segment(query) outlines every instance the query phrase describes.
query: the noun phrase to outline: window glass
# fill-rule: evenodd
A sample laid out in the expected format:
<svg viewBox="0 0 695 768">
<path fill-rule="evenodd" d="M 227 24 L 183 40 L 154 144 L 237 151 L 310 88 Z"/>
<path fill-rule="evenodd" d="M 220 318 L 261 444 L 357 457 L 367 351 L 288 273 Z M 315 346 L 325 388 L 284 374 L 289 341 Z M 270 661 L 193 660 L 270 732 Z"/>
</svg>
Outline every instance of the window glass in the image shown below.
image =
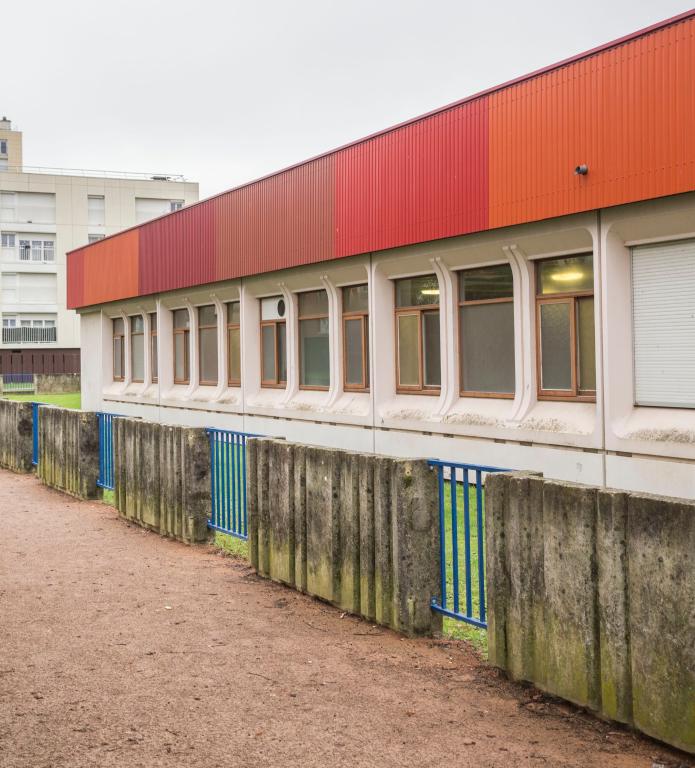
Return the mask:
<svg viewBox="0 0 695 768">
<path fill-rule="evenodd" d="M 345 360 L 345 385 L 360 387 L 364 386 L 365 360 L 368 359 L 366 354 L 363 355 L 363 345 L 365 338 L 364 328 L 365 320 L 361 317 L 345 319 L 344 326 Z"/>
<path fill-rule="evenodd" d="M 144 382 L 144 327 L 142 315 L 130 317 L 131 329 L 131 373 L 133 382 Z"/>
<path fill-rule="evenodd" d="M 299 316 L 324 315 L 328 314 L 328 302 L 326 290 L 318 290 L 298 294 L 299 304 Z"/>
<path fill-rule="evenodd" d="M 114 379 L 123 379 L 124 375 L 123 366 L 123 337 L 114 337 L 114 347 L 113 351 L 114 355 L 113 366 L 113 373 Z"/>
<path fill-rule="evenodd" d="M 174 334 L 174 373 L 176 382 L 182 383 L 188 381 L 187 351 L 186 347 L 188 340 L 188 334 L 184 333 Z"/>
<path fill-rule="evenodd" d="M 227 320 L 228 324 L 240 324 L 240 302 L 235 301 L 227 303 Z"/>
<path fill-rule="evenodd" d="M 514 324 L 513 302 L 507 302 L 475 304 L 460 307 L 460 323 L 461 355 L 460 359 L 462 390 L 470 392 L 493 393 L 515 393 Z"/>
<path fill-rule="evenodd" d="M 342 289 L 343 305 L 343 313 L 364 312 L 368 312 L 368 287 L 366 283 L 362 285 L 350 286 Z"/>
<path fill-rule="evenodd" d="M 404 307 L 428 305 L 439 305 L 439 287 L 437 279 L 435 275 L 428 275 L 418 277 L 396 280 L 396 307 Z"/>
<path fill-rule="evenodd" d="M 173 316 L 174 329 L 186 329 L 190 327 L 189 313 L 187 309 L 179 309 L 174 311 Z"/>
<path fill-rule="evenodd" d="M 124 332 L 124 322 L 122 318 L 117 318 L 113 320 L 113 330 L 114 334 L 118 334 L 122 335 Z"/>
<path fill-rule="evenodd" d="M 276 325 L 277 335 L 277 346 L 278 368 L 278 379 L 280 383 L 285 383 L 287 379 L 287 360 L 286 337 L 286 327 L 284 323 Z"/>
<path fill-rule="evenodd" d="M 241 376 L 240 353 L 240 328 L 228 328 L 228 363 L 229 365 L 228 378 L 230 382 L 240 382 Z"/>
<path fill-rule="evenodd" d="M 150 313 L 149 317 L 150 321 L 150 328 L 151 332 L 156 332 L 157 330 L 157 312 L 152 312 L 154 313 Z"/>
<path fill-rule="evenodd" d="M 132 333 L 144 333 L 144 321 L 142 315 L 137 315 L 130 318 L 131 325 L 131 329 Z"/>
<path fill-rule="evenodd" d="M 299 324 L 300 360 L 300 384 L 305 386 L 328 387 L 330 382 L 330 364 L 329 355 L 328 318 L 319 318 L 308 320 L 301 320 Z"/>
<path fill-rule="evenodd" d="M 571 293 L 587 291 L 593 291 L 594 284 L 593 277 L 593 258 L 591 253 L 582 255 L 549 260 L 539 262 L 537 266 L 538 284 L 538 293 L 542 295 L 564 293 Z"/>
<path fill-rule="evenodd" d="M 459 274 L 459 301 L 478 301 L 507 298 L 513 298 L 513 281 L 511 267 L 507 264 L 464 271 Z"/>
<path fill-rule="evenodd" d="M 572 390 L 572 353 L 570 341 L 570 326 L 571 322 L 570 313 L 571 303 L 563 302 L 540 304 L 541 362 L 541 372 L 542 388 L 546 390 Z"/>
<path fill-rule="evenodd" d="M 577 325 L 579 390 L 584 391 L 596 391 L 595 354 L 594 297 L 584 297 L 577 300 Z"/>
<path fill-rule="evenodd" d="M 409 386 L 416 387 L 420 386 L 419 365 L 419 314 L 405 314 L 398 316 L 398 381 L 400 386 Z"/>
<path fill-rule="evenodd" d="M 198 308 L 199 324 L 200 326 L 211 325 L 216 325 L 216 309 L 214 305 L 206 305 Z"/>
<path fill-rule="evenodd" d="M 423 380 L 424 386 L 441 386 L 440 338 L 439 311 L 423 313 L 422 317 L 423 323 Z"/>
<path fill-rule="evenodd" d="M 275 326 L 271 325 L 267 325 L 261 327 L 262 345 L 262 379 L 265 381 L 276 381 L 275 343 Z"/>
</svg>

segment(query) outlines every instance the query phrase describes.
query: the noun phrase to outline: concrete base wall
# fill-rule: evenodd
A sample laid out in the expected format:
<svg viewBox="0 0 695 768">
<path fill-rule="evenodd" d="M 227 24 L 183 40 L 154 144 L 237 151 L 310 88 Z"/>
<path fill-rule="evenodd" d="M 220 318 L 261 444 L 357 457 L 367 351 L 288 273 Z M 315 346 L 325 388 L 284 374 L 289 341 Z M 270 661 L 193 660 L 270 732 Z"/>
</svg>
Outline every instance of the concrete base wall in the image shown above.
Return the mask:
<svg viewBox="0 0 695 768">
<path fill-rule="evenodd" d="M 35 384 L 35 393 L 40 394 L 71 393 L 76 393 L 80 392 L 81 386 L 81 378 L 79 373 L 66 373 L 62 374 L 35 374 L 34 378 Z"/>
<path fill-rule="evenodd" d="M 439 567 L 436 476 L 424 460 L 404 460 L 289 443 L 271 439 L 252 439 L 247 443 L 248 517 L 251 562 L 260 574 L 335 604 L 347 611 L 408 634 L 429 634 L 441 627 L 441 619 L 430 610 L 431 599 L 437 590 Z"/>
<path fill-rule="evenodd" d="M 0 399 L 0 467 L 6 468 L 16 472 L 30 472 L 32 468 L 33 434 L 32 404 L 28 402 L 22 402 Z"/>
<path fill-rule="evenodd" d="M 204 429 L 169 426 L 127 418 L 116 418 L 113 422 L 114 460 L 114 489 L 116 506 L 121 517 L 161 534 L 190 544 L 205 541 L 208 535 L 207 522 L 211 514 L 210 462 L 209 441 Z"/>
<path fill-rule="evenodd" d="M 656 738 L 695 754 L 695 503 L 673 498 L 634 494 L 545 480 L 541 477 L 519 474 L 488 475 L 486 482 L 486 517 L 487 573 L 490 662 L 506 670 L 513 679 L 531 681 L 544 690 L 594 710 L 604 716 L 631 725 Z"/>
<path fill-rule="evenodd" d="M 39 451 L 38 476 L 45 484 L 84 499 L 101 498 L 101 489 L 96 485 L 99 473 L 99 443 L 97 415 L 93 413 L 45 406 L 40 407 L 39 425 Z"/>
</svg>

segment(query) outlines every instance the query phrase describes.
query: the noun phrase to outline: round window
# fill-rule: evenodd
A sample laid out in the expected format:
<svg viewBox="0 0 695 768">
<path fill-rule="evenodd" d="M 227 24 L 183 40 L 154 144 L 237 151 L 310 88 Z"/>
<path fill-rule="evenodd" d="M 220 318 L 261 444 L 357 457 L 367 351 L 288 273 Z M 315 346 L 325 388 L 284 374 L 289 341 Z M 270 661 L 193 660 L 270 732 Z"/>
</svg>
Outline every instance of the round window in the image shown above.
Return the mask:
<svg viewBox="0 0 695 768">
<path fill-rule="evenodd" d="M 282 318 L 283 317 L 285 316 L 285 303 L 284 299 L 279 299 L 278 301 L 277 308 L 278 316 Z"/>
</svg>

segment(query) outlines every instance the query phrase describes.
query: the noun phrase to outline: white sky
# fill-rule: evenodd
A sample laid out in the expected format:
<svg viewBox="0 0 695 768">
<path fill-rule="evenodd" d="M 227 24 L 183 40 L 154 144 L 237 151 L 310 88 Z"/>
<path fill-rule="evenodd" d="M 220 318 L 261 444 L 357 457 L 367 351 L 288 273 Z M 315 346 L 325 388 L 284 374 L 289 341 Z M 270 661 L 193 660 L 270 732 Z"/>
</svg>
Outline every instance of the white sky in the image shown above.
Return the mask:
<svg viewBox="0 0 695 768">
<path fill-rule="evenodd" d="M 0 81 L 0 111 L 24 131 L 24 165 L 75 168 L 180 173 L 200 183 L 202 198 L 582 51 L 688 9 L 690 0 L 541 0 L 537 2 L 448 0 L 269 0 L 253 2 L 198 0 L 24 0 L 2 4 L 0 15 L 0 57 L 4 64 Z"/>
</svg>

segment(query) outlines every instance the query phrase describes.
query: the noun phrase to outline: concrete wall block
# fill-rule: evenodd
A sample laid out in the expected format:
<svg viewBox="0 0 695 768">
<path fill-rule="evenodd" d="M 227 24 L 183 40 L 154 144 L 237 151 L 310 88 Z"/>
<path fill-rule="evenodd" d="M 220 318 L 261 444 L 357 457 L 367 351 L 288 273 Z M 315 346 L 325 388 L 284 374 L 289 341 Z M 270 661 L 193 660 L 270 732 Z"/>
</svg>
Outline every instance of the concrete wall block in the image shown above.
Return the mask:
<svg viewBox="0 0 695 768">
<path fill-rule="evenodd" d="M 269 485 L 272 480 L 269 476 L 268 454 L 270 440 L 259 438 L 256 442 L 257 458 L 257 522 L 258 570 L 262 575 L 270 577 L 270 559 L 271 555 L 270 546 L 270 512 Z"/>
<path fill-rule="evenodd" d="M 598 586 L 601 710 L 607 717 L 625 723 L 632 722 L 632 699 L 629 616 L 627 573 L 627 535 L 628 495 L 624 492 L 600 489 L 598 493 L 596 550 Z"/>
<path fill-rule="evenodd" d="M 259 499 L 260 488 L 257 481 L 258 471 L 258 439 L 247 439 L 246 448 L 246 470 L 248 535 L 249 557 L 252 567 L 259 571 L 258 521 Z"/>
<path fill-rule="evenodd" d="M 35 386 L 35 390 L 37 394 L 65 393 L 71 393 L 80 392 L 81 386 L 81 379 L 80 374 L 34 374 Z"/>
<path fill-rule="evenodd" d="M 634 724 L 645 733 L 695 754 L 695 502 L 654 496 L 631 494 L 628 500 L 627 546 L 629 611 L 633 708 Z"/>
<path fill-rule="evenodd" d="M 486 586 L 488 630 L 488 657 L 491 664 L 501 668 L 508 668 L 507 636 L 507 627 L 510 597 L 510 576 L 508 566 L 507 550 L 509 545 L 507 539 L 506 522 L 508 515 L 510 475 L 505 473 L 491 473 L 486 477 L 484 502 L 485 506 Z"/>
<path fill-rule="evenodd" d="M 211 459 L 209 438 L 205 430 L 200 428 L 181 428 L 182 462 L 183 498 L 180 535 L 176 536 L 187 543 L 192 544 L 206 541 L 208 533 L 207 523 L 211 515 Z"/>
<path fill-rule="evenodd" d="M 75 476 L 74 481 L 78 488 L 77 495 L 86 499 L 101 498 L 101 490 L 97 485 L 99 474 L 99 429 L 97 413 L 91 412 L 73 412 L 77 415 L 72 419 L 73 427 L 77 434 L 78 453 L 77 460 L 73 466 Z"/>
<path fill-rule="evenodd" d="M 274 580 L 293 585 L 295 581 L 295 545 L 294 482 L 294 453 L 291 445 L 281 440 L 270 440 L 268 444 L 268 506 L 270 513 L 268 521 L 268 545 L 270 550 L 269 563 L 269 575 Z"/>
<path fill-rule="evenodd" d="M 295 444 L 291 446 L 293 451 L 293 466 L 294 478 L 293 483 L 294 499 L 293 503 L 294 519 L 295 552 L 294 563 L 295 567 L 294 578 L 294 586 L 303 592 L 307 592 L 307 521 L 306 506 L 307 502 L 306 463 L 306 446 Z"/>
<path fill-rule="evenodd" d="M 359 545 L 359 572 L 360 586 L 359 590 L 360 600 L 359 609 L 355 611 L 372 621 L 376 619 L 375 550 L 374 462 L 374 456 L 360 454 L 357 458 L 359 475 L 358 482 Z"/>
<path fill-rule="evenodd" d="M 24 473 L 32 471 L 33 437 L 32 403 L 6 400 L 0 400 L 0 466 L 13 471 Z"/>
<path fill-rule="evenodd" d="M 306 447 L 306 546 L 307 568 L 307 592 L 330 602 L 337 602 L 340 594 L 339 542 L 340 487 L 341 453 L 334 449 Z"/>
<path fill-rule="evenodd" d="M 336 604 L 350 613 L 359 614 L 361 603 L 360 557 L 360 455 L 355 453 L 342 453 L 340 461 L 338 524 L 338 547 L 339 591 Z"/>
<path fill-rule="evenodd" d="M 141 422 L 140 426 L 141 438 L 139 442 L 139 487 L 144 491 L 139 494 L 140 502 L 139 516 L 143 523 L 154 530 L 161 531 L 160 512 L 160 441 L 161 429 L 155 423 Z"/>
<path fill-rule="evenodd" d="M 439 572 L 438 499 L 437 476 L 425 461 L 403 460 L 393 460 L 391 465 L 392 475 L 392 534 L 393 580 L 393 628 L 410 635 L 430 634 L 441 629 L 441 615 L 431 611 L 431 599 L 438 592 Z"/>
<path fill-rule="evenodd" d="M 374 589 L 375 621 L 386 626 L 394 626 L 393 603 L 393 570 L 392 547 L 393 483 L 393 459 L 375 455 L 374 460 Z"/>
</svg>

